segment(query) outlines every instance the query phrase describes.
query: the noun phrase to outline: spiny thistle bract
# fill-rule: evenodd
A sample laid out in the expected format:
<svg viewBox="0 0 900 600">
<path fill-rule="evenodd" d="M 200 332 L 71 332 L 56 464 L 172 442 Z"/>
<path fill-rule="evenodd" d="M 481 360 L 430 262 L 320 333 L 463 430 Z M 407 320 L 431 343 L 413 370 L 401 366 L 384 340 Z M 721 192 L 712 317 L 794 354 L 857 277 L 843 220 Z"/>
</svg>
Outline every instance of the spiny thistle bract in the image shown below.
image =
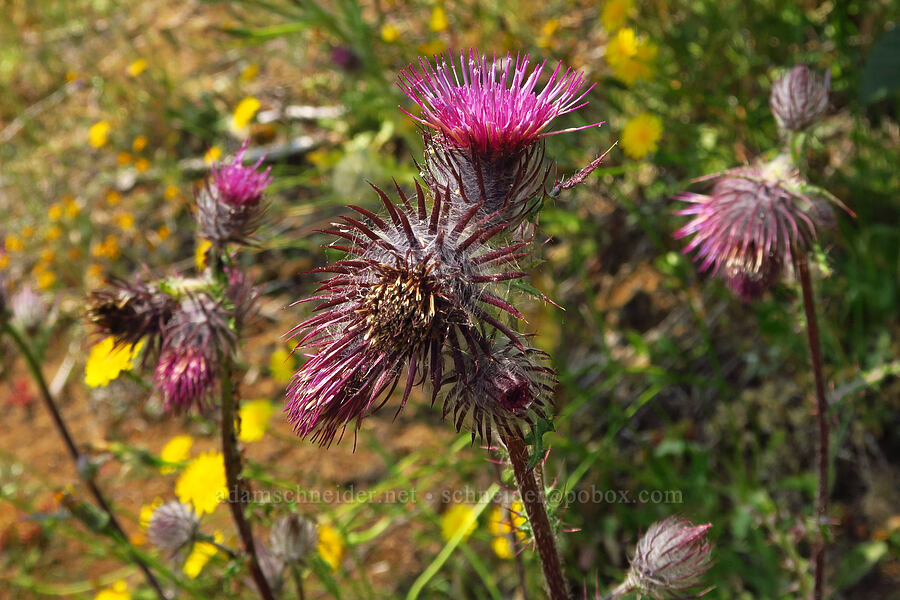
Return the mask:
<svg viewBox="0 0 900 600">
<path fill-rule="evenodd" d="M 271 183 L 270 168 L 263 171 L 258 171 L 263 159 L 250 166 L 244 166 L 242 162 L 247 146 L 246 142 L 228 164 L 214 166 L 204 185 L 196 195 L 198 226 L 204 237 L 216 244 L 221 245 L 231 242 L 235 243 L 246 244 L 260 224 L 265 207 L 263 203 L 263 191 Z"/>
<path fill-rule="evenodd" d="M 817 237 L 817 229 L 833 224 L 834 215 L 830 205 L 815 194 L 807 192 L 807 185 L 800 179 L 787 156 L 781 155 L 772 161 L 734 169 L 699 179 L 713 181 L 710 194 L 683 193 L 675 198 L 691 204 L 676 214 L 692 216 L 691 220 L 673 235 L 677 238 L 693 236 L 684 252 L 696 251 L 701 270 L 709 269 L 728 280 L 731 288 L 747 301 L 757 298 L 776 281 L 784 265 L 790 265 L 797 253 L 808 252 Z"/>
<path fill-rule="evenodd" d="M 521 255 L 525 242 L 494 249 L 487 243 L 507 227 L 502 224 L 489 227 L 474 218 L 481 206 L 475 205 L 457 219 L 449 209 L 450 193 L 437 189 L 429 211 L 423 189 L 417 185 L 416 198 L 411 201 L 399 190 L 401 204 L 395 204 L 383 191 L 376 189 L 390 217 L 386 220 L 364 209 L 350 206 L 368 221 L 343 216 L 342 223 L 327 232 L 350 241 L 350 245 L 332 245 L 348 254 L 347 258 L 316 270 L 335 274 L 320 285 L 315 296 L 299 302 L 319 302 L 314 315 L 291 330 L 288 335 L 299 338 L 296 346 L 314 349 L 315 353 L 296 373 L 288 390 L 286 411 L 296 433 L 326 446 L 355 419 L 358 427 L 364 415 L 383 404 L 399 382 L 404 366 L 407 372 L 400 408 L 405 404 L 414 386 L 430 378 L 433 402 L 444 379 L 443 367 L 445 352 L 480 354 L 484 329 L 497 329 L 513 344 L 521 345 L 520 336 L 501 322 L 493 312 L 498 309 L 520 319 L 519 311 L 492 291 L 495 283 L 521 278 L 522 272 L 501 270 Z"/>
<path fill-rule="evenodd" d="M 780 127 L 789 131 L 801 131 L 815 122 L 827 110 L 828 96 L 830 85 L 830 72 L 824 78 L 814 73 L 806 65 L 797 65 L 773 84 L 770 97 L 770 108 Z"/>
<path fill-rule="evenodd" d="M 654 523 L 640 539 L 624 586 L 659 600 L 670 598 L 686 598 L 685 594 L 701 585 L 703 577 L 712 565 L 711 558 L 711 546 L 706 537 L 712 524 L 694 525 L 689 521 L 676 517 L 670 517 Z M 704 590 L 694 597 L 705 594 Z"/>
<path fill-rule="evenodd" d="M 162 340 L 162 333 L 177 307 L 177 302 L 171 297 L 160 290 L 158 285 L 145 282 L 139 278 L 132 282 L 113 277 L 109 282 L 109 288 L 91 291 L 88 303 L 88 319 L 102 335 L 114 337 L 116 345 L 131 346 L 145 338 L 151 348 L 158 348 Z"/>
<path fill-rule="evenodd" d="M 599 123 L 560 131 L 545 131 L 552 120 L 586 105 L 584 99 L 594 86 L 583 89 L 585 84 L 582 73 L 558 65 L 541 91 L 536 90 L 546 62 L 538 63 L 529 74 L 529 57 L 518 55 L 514 61 L 511 55 L 490 61 L 475 49 L 469 49 L 468 59 L 461 51 L 458 66 L 452 59 L 436 58 L 436 67 L 424 59 L 420 59 L 420 70 L 412 65 L 400 72 L 398 85 L 422 110 L 422 117 L 407 114 L 435 133 L 426 136 L 426 155 L 424 176 L 431 187 L 445 187 L 464 201 L 463 205 L 481 203 L 481 216 L 492 215 L 495 222 L 518 219 L 527 210 L 529 201 L 542 191 L 550 167 L 544 165 L 542 139 L 548 136 L 599 125 Z"/>
</svg>

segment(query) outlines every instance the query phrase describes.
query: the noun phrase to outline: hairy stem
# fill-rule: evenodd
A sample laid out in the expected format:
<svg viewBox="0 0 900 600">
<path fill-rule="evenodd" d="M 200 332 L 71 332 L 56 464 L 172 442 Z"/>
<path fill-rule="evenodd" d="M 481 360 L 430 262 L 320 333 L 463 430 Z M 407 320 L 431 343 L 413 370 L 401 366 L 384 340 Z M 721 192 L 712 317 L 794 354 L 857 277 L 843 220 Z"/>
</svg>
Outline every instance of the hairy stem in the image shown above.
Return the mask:
<svg viewBox="0 0 900 600">
<path fill-rule="evenodd" d="M 543 490 L 539 488 L 532 471 L 528 466 L 528 452 L 524 442 L 513 435 L 503 435 L 503 441 L 509 453 L 520 495 L 532 529 L 548 588 L 550 600 L 569 600 L 568 587 L 562 571 L 562 566 L 556 545 L 555 535 L 547 514 Z"/>
<path fill-rule="evenodd" d="M 812 287 L 807 258 L 804 254 L 800 254 L 796 261 L 797 273 L 801 284 L 811 362 L 814 375 L 817 406 L 818 438 L 816 457 L 818 472 L 818 483 L 815 510 L 816 520 L 819 528 L 818 535 L 813 552 L 814 574 L 814 584 L 813 599 L 821 600 L 824 595 L 825 539 L 822 528 L 826 526 L 829 482 L 829 430 L 825 386 L 817 320 Z"/>
<path fill-rule="evenodd" d="M 235 427 L 236 411 L 236 396 L 232 376 L 232 364 L 230 358 L 225 358 L 222 370 L 221 392 L 222 444 L 225 467 L 229 507 L 245 551 L 250 561 L 250 571 L 261 597 L 265 600 L 274 600 L 274 595 L 260 566 L 251 528 L 243 513 L 249 496 L 249 490 L 245 486 L 241 475 L 242 465 L 241 455 L 238 449 Z"/>
<path fill-rule="evenodd" d="M 83 461 L 82 456 L 54 400 L 41 370 L 39 362 L 24 339 L 18 331 L 7 322 L 2 329 L 14 342 L 24 359 L 33 378 L 39 387 L 42 400 L 50 415 L 59 434 L 62 438 L 79 474 L 100 508 L 108 516 L 110 524 L 122 544 L 127 546 L 131 558 L 143 573 L 148 583 L 154 590 L 161 600 L 166 600 L 167 596 L 149 566 L 136 554 L 112 509 L 94 480 L 89 470 L 80 467 Z"/>
</svg>

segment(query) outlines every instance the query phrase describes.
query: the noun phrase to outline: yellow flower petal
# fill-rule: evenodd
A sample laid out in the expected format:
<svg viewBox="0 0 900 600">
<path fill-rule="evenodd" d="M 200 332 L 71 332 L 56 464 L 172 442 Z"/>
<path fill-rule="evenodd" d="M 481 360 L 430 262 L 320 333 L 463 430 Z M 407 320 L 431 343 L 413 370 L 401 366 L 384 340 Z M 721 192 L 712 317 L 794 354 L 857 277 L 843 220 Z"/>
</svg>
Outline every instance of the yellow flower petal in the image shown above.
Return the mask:
<svg viewBox="0 0 900 600">
<path fill-rule="evenodd" d="M 604 4 L 601 13 L 601 22 L 603 26 L 609 33 L 617 30 L 624 25 L 633 8 L 633 0 L 607 0 Z"/>
<path fill-rule="evenodd" d="M 191 579 L 195 579 L 209 561 L 217 552 L 217 548 L 214 544 L 207 542 L 198 542 L 193 545 L 192 551 L 185 561 L 182 571 Z M 222 543 L 224 536 L 220 531 L 215 531 L 213 537 L 216 543 Z"/>
<path fill-rule="evenodd" d="M 139 135 L 134 139 L 132 144 L 132 148 L 134 152 L 140 152 L 146 147 L 148 142 L 147 138 L 143 135 Z"/>
<path fill-rule="evenodd" d="M 234 128 L 239 131 L 245 129 L 249 124 L 261 106 L 259 100 L 251 96 L 243 99 L 234 110 L 232 121 Z"/>
<path fill-rule="evenodd" d="M 192 505 L 197 514 L 201 515 L 213 512 L 217 506 L 227 498 L 226 480 L 223 455 L 219 452 L 211 451 L 199 455 L 190 461 L 176 482 L 175 493 L 178 499 L 185 504 Z"/>
<path fill-rule="evenodd" d="M 383 41 L 387 43 L 392 43 L 398 40 L 400 36 L 399 29 L 395 26 L 391 24 L 385 24 L 381 29 L 380 35 Z"/>
<path fill-rule="evenodd" d="M 249 63 L 242 71 L 240 77 L 242 81 L 246 82 L 250 82 L 254 80 L 258 76 L 260 69 L 259 65 L 256 63 Z"/>
<path fill-rule="evenodd" d="M 139 515 L 139 522 L 140 526 L 143 530 L 147 529 L 153 514 L 157 508 L 163 504 L 163 498 L 156 496 L 150 504 L 143 505 L 140 510 Z"/>
<path fill-rule="evenodd" d="M 91 348 L 85 367 L 85 384 L 91 387 L 104 387 L 119 376 L 122 371 L 128 371 L 134 368 L 136 358 L 143 347 L 143 341 L 133 346 L 120 346 L 114 348 L 115 341 L 112 337 L 107 337 Z"/>
<path fill-rule="evenodd" d="M 290 382 L 293 376 L 295 369 L 295 361 L 291 354 L 283 347 L 280 347 L 271 353 L 269 365 L 270 371 L 275 381 L 281 384 L 286 384 Z"/>
<path fill-rule="evenodd" d="M 194 441 L 190 435 L 177 435 L 170 440 L 162 449 L 160 453 L 161 460 L 170 463 L 180 463 L 186 461 L 190 455 L 190 451 Z M 160 472 L 164 474 L 175 472 L 178 468 L 170 465 L 160 466 Z"/>
<path fill-rule="evenodd" d="M 131 77 L 136 77 L 146 70 L 148 66 L 148 62 L 144 58 L 139 58 L 128 65 L 126 70 L 127 74 Z"/>
<path fill-rule="evenodd" d="M 238 437 L 241 442 L 254 442 L 263 438 L 269 424 L 270 419 L 274 411 L 274 407 L 270 401 L 266 399 L 261 399 L 243 403 L 239 411 L 241 426 L 240 432 Z"/>
<path fill-rule="evenodd" d="M 204 154 L 204 159 L 207 164 L 211 164 L 215 162 L 220 158 L 222 153 L 221 148 L 215 145 L 210 147 L 208 151 Z"/>
<path fill-rule="evenodd" d="M 109 133 L 111 129 L 111 125 L 106 121 L 100 121 L 91 126 L 88 132 L 88 138 L 91 146 L 97 148 L 104 146 L 107 142 Z"/>
<path fill-rule="evenodd" d="M 448 27 L 448 22 L 446 13 L 444 9 L 441 5 L 438 5 L 433 8 L 429 21 L 429 27 L 432 31 L 437 32 L 445 31 Z"/>
<path fill-rule="evenodd" d="M 657 143 L 661 136 L 662 130 L 662 120 L 657 116 L 646 113 L 642 113 L 627 122 L 623 130 L 621 142 L 624 152 L 633 159 L 638 160 L 657 150 Z"/>
<path fill-rule="evenodd" d="M 94 600 L 131 600 L 131 595 L 128 590 L 127 583 L 123 580 L 118 580 L 110 587 L 104 589 L 97 593 Z"/>
<path fill-rule="evenodd" d="M 462 504 L 457 504 L 445 511 L 441 518 L 441 531 L 443 539 L 447 541 L 451 540 L 460 530 L 464 531 L 461 539 L 466 540 L 473 533 L 476 528 L 477 522 L 475 514 L 470 506 Z"/>
<path fill-rule="evenodd" d="M 203 271 L 206 267 L 206 253 L 213 244 L 208 240 L 202 239 L 197 242 L 195 249 L 195 267 L 198 272 Z"/>
<path fill-rule="evenodd" d="M 332 567 L 333 570 L 337 570 L 343 557 L 344 551 L 344 546 L 343 541 L 338 531 L 334 528 L 328 525 L 320 525 L 318 529 L 318 553 L 321 558 Z"/>
<path fill-rule="evenodd" d="M 497 536 L 492 539 L 491 546 L 492 549 L 497 556 L 502 559 L 509 559 L 513 558 L 515 554 L 513 546 L 510 540 L 507 536 Z"/>
</svg>

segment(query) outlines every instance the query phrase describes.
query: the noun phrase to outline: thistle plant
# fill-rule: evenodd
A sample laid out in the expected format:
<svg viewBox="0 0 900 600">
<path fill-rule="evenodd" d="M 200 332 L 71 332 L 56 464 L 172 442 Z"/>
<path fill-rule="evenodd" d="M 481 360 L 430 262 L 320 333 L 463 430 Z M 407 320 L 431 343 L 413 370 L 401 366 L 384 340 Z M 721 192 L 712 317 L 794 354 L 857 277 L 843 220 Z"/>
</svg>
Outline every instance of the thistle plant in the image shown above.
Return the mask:
<svg viewBox="0 0 900 600">
<path fill-rule="evenodd" d="M 817 531 L 812 561 L 814 565 L 814 599 L 819 600 L 824 596 L 824 576 L 825 528 L 827 524 L 829 431 L 827 401 L 809 260 L 820 231 L 835 224 L 834 205 L 851 212 L 830 193 L 809 183 L 802 172 L 805 130 L 815 123 L 826 111 L 830 78 L 818 76 L 800 64 L 773 84 L 770 107 L 785 137 L 786 146 L 774 159 L 701 178 L 697 181 L 713 182 L 710 194 L 683 193 L 676 198 L 692 205 L 678 212 L 693 218 L 674 234 L 676 238 L 693 236 L 685 251 L 696 251 L 701 270 L 708 269 L 727 280 L 728 287 L 746 302 L 759 298 L 790 268 L 800 284 L 807 327 L 807 339 L 814 378 L 818 429 L 816 456 L 818 480 L 815 509 Z"/>
</svg>

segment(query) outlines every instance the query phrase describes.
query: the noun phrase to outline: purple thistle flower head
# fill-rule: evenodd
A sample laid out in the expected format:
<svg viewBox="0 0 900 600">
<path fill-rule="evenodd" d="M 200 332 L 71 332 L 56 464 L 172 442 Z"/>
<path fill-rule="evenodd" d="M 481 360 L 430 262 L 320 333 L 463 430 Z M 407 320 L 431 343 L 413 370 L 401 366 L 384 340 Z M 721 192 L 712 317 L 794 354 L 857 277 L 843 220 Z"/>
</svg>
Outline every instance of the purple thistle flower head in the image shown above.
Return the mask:
<svg viewBox="0 0 900 600">
<path fill-rule="evenodd" d="M 197 220 L 202 234 L 211 241 L 220 244 L 231 242 L 246 244 L 259 225 L 265 208 L 262 201 L 265 188 L 271 183 L 270 167 L 263 171 L 257 170 L 262 162 L 262 158 L 253 166 L 244 166 L 242 162 L 247 146 L 246 141 L 229 164 L 213 166 L 210 177 L 196 195 L 197 209 Z"/>
<path fill-rule="evenodd" d="M 556 380 L 553 370 L 539 363 L 549 357 L 543 352 L 504 340 L 499 343 L 481 338 L 474 349 L 478 353 L 463 352 L 455 338 L 450 338 L 455 373 L 448 379 L 454 384 L 444 400 L 443 415 L 445 419 L 452 414 L 453 423 L 458 432 L 464 427 L 471 431 L 473 439 L 477 436 L 489 444 L 494 442 L 493 436 L 497 433 L 524 437 L 522 425 L 533 425 L 535 417 L 546 419 L 545 404 L 552 391 L 551 383 Z"/>
<path fill-rule="evenodd" d="M 112 278 L 107 289 L 94 290 L 90 294 L 87 313 L 88 319 L 102 335 L 114 337 L 116 344 L 129 346 L 136 344 L 142 339 L 147 339 L 151 347 L 157 347 L 161 344 L 163 330 L 177 307 L 177 302 L 170 296 L 162 292 L 157 285 L 148 283 L 138 278 L 133 282 Z"/>
<path fill-rule="evenodd" d="M 404 366 L 407 372 L 400 408 L 404 405 L 414 386 L 430 378 L 433 402 L 443 382 L 444 351 L 460 357 L 464 347 L 472 356 L 478 356 L 479 332 L 490 326 L 519 345 L 519 338 L 494 313 L 499 310 L 521 319 L 521 313 L 492 290 L 496 283 L 522 277 L 524 273 L 502 269 L 520 256 L 524 243 L 494 249 L 487 243 L 504 229 L 505 225 L 488 226 L 475 219 L 477 205 L 458 218 L 448 205 L 452 196 L 445 190 L 438 190 L 429 211 L 423 189 L 417 185 L 417 196 L 411 200 L 398 189 L 402 203 L 396 204 L 376 188 L 390 217 L 384 219 L 364 209 L 351 206 L 363 219 L 345 217 L 329 233 L 349 241 L 349 245 L 331 246 L 348 253 L 348 257 L 318 270 L 335 274 L 320 285 L 315 296 L 299 302 L 319 302 L 314 315 L 294 328 L 288 335 L 299 337 L 298 345 L 315 351 L 295 375 L 287 393 L 286 413 L 298 434 L 326 446 L 355 419 L 358 427 L 363 416 L 382 405 L 399 382 Z M 457 340 L 450 351 L 450 338 Z"/>
<path fill-rule="evenodd" d="M 773 84 L 770 96 L 770 108 L 780 127 L 790 131 L 801 131 L 815 122 L 826 111 L 830 86 L 830 71 L 824 78 L 814 73 L 806 65 L 797 65 Z"/>
<path fill-rule="evenodd" d="M 584 80 L 582 73 L 568 69 L 561 73 L 560 62 L 541 91 L 536 90 L 546 62 L 539 63 L 529 74 L 529 56 L 518 55 L 514 61 L 511 55 L 490 61 L 473 48 L 467 57 L 461 50 L 458 65 L 451 59 L 436 59 L 436 69 L 428 60 L 420 59 L 421 72 L 412 65 L 400 72 L 398 84 L 408 97 L 421 107 L 423 113 L 420 118 L 408 113 L 415 120 L 439 133 L 441 143 L 448 147 L 468 150 L 481 156 L 499 154 L 513 155 L 547 136 L 597 125 L 552 132 L 545 131 L 552 119 L 585 106 L 584 98 L 594 85 L 582 91 Z"/>
<path fill-rule="evenodd" d="M 638 543 L 625 586 L 658 600 L 669 598 L 686 598 L 683 594 L 696 589 L 702 582 L 702 578 L 711 566 L 711 546 L 706 537 L 712 524 L 693 525 L 690 521 L 676 517 L 670 517 L 651 525 Z M 693 594 L 697 598 L 710 590 Z"/>
<path fill-rule="evenodd" d="M 787 156 L 782 155 L 769 162 L 729 170 L 700 180 L 714 180 L 709 195 L 683 193 L 675 198 L 691 204 L 676 214 L 692 216 L 691 220 L 674 234 L 675 238 L 693 237 L 684 252 L 696 251 L 701 270 L 710 269 L 730 282 L 730 287 L 746 301 L 758 297 L 776 281 L 784 265 L 790 265 L 796 254 L 809 251 L 816 238 L 818 229 L 833 224 L 834 216 L 831 207 L 817 196 L 808 192 L 805 182 L 798 177 Z"/>
<path fill-rule="evenodd" d="M 199 292 L 186 295 L 165 329 L 161 353 L 154 375 L 155 387 L 162 395 L 165 408 L 171 412 L 179 412 L 190 409 L 195 403 L 203 410 L 205 400 L 211 393 L 217 381 L 220 357 L 233 351 L 237 337 L 228 322 L 233 318 L 233 313 L 225 309 L 222 301 L 216 301 L 205 293 Z"/>
</svg>

